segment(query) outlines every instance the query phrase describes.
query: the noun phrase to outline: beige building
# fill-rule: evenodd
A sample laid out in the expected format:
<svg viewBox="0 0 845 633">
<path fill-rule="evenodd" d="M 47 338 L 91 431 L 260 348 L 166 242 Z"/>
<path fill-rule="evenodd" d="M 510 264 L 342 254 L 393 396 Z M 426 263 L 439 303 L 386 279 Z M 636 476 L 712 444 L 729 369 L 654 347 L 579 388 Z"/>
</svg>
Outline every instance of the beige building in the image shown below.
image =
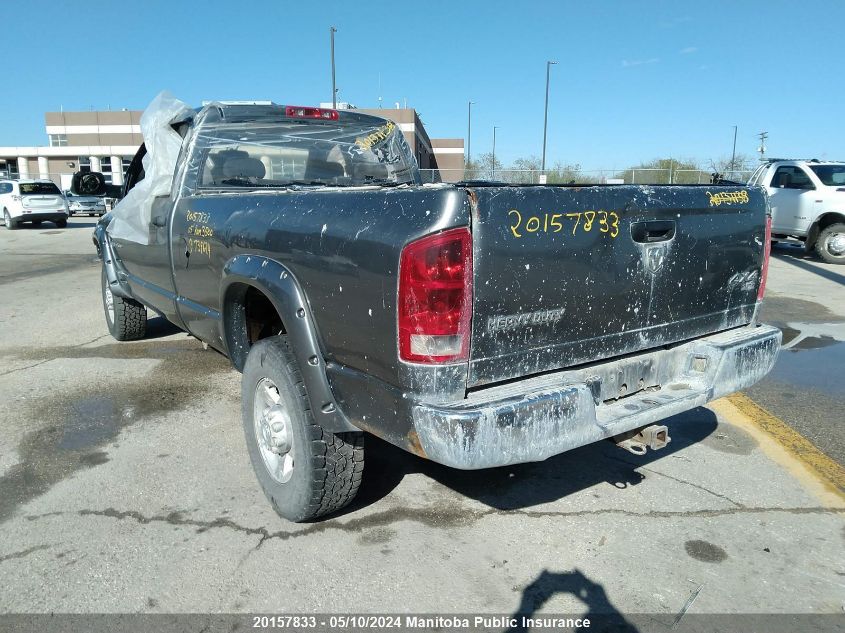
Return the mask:
<svg viewBox="0 0 845 633">
<path fill-rule="evenodd" d="M 143 140 L 140 129 L 141 110 L 62 112 L 45 112 L 45 129 L 48 140 L 48 146 L 0 147 L 0 177 L 53 179 L 62 189 L 69 189 L 73 172 L 86 168 L 103 173 L 111 184 L 122 184 L 125 170 Z M 464 158 L 463 139 L 431 139 L 414 108 L 363 110 L 359 111 L 390 119 L 400 127 L 417 159 L 425 182 L 436 180 L 433 170 L 441 168 L 443 181 L 456 181 L 463 177 Z"/>
<path fill-rule="evenodd" d="M 104 173 L 108 182 L 122 184 L 124 170 L 143 141 L 139 126 L 141 111 L 124 111 L 51 112 L 45 113 L 45 129 L 48 140 L 48 146 L 0 147 L 0 173 L 3 177 L 20 178 L 50 178 L 64 189 L 69 188 L 72 174 L 85 167 Z"/>
</svg>

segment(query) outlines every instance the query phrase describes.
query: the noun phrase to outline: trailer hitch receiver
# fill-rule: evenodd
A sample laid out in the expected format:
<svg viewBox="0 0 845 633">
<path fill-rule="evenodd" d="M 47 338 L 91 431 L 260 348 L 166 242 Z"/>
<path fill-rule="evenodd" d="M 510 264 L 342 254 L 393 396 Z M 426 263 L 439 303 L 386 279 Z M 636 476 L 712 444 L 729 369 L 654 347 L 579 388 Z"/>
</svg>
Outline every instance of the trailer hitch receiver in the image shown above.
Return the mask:
<svg viewBox="0 0 845 633">
<path fill-rule="evenodd" d="M 669 436 L 667 427 L 664 425 L 650 425 L 640 429 L 636 429 L 629 432 L 618 435 L 611 438 L 619 447 L 637 455 L 644 455 L 648 449 L 657 450 L 664 448 L 671 440 Z"/>
</svg>

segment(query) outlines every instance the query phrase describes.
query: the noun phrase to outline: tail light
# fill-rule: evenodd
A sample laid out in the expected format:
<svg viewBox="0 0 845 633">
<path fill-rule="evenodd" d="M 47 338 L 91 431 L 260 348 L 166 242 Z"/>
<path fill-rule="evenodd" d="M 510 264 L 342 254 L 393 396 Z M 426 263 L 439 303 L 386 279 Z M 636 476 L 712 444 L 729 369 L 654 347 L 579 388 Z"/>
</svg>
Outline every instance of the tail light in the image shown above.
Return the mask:
<svg viewBox="0 0 845 633">
<path fill-rule="evenodd" d="M 771 216 L 767 216 L 766 220 L 764 248 L 764 255 L 761 273 L 761 279 L 758 291 L 757 301 L 762 300 L 764 296 L 767 278 L 768 269 L 771 249 L 771 226 L 772 220 Z"/>
<path fill-rule="evenodd" d="M 311 107 L 297 106 L 286 106 L 285 111 L 286 116 L 296 118 L 300 118 L 319 119 L 337 121 L 339 117 L 338 110 Z"/>
<path fill-rule="evenodd" d="M 458 228 L 425 237 L 409 244 L 403 249 L 400 260 L 398 303 L 399 355 L 401 360 L 422 363 L 439 363 L 466 360 L 469 354 L 471 311 L 472 307 L 472 239 L 468 228 Z"/>
</svg>

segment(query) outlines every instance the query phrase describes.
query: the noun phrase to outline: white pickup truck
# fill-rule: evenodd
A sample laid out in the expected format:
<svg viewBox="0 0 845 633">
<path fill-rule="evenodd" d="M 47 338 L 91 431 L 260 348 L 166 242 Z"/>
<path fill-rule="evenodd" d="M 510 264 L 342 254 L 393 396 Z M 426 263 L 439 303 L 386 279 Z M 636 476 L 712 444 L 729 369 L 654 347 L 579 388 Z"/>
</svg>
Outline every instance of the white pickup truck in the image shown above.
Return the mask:
<svg viewBox="0 0 845 633">
<path fill-rule="evenodd" d="M 807 252 L 814 248 L 821 259 L 828 263 L 845 264 L 845 162 L 793 159 L 770 159 L 755 170 L 748 182 L 748 186 L 763 186 L 768 193 L 772 216 L 772 239 L 793 237 L 804 241 Z"/>
</svg>

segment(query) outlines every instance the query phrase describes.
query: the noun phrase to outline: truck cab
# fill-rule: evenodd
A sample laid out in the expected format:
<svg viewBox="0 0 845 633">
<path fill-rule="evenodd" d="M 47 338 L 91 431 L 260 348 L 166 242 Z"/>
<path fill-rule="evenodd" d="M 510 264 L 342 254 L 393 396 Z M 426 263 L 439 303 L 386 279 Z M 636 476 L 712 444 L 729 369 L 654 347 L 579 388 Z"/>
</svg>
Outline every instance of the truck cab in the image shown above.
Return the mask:
<svg viewBox="0 0 845 633">
<path fill-rule="evenodd" d="M 808 251 L 815 249 L 819 257 L 827 263 L 845 264 L 845 162 L 793 159 L 771 159 L 757 168 L 747 183 L 751 186 L 760 186 L 766 189 L 772 213 L 772 237 L 776 239 L 790 237 L 803 241 Z"/>
</svg>

